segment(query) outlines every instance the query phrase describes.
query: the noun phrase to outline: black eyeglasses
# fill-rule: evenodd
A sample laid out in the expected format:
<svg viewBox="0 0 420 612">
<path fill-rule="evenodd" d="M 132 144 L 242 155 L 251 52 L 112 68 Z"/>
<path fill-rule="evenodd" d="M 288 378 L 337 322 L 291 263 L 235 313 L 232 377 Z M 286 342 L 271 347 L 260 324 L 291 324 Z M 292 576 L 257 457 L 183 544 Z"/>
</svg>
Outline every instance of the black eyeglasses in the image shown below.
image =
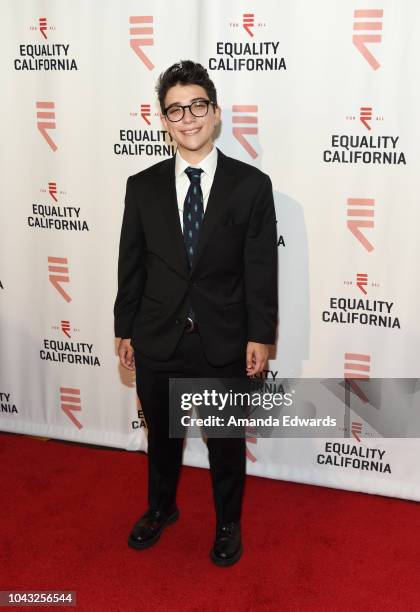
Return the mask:
<svg viewBox="0 0 420 612">
<path fill-rule="evenodd" d="M 164 111 L 164 115 L 172 122 L 177 122 L 183 119 L 185 113 L 185 109 L 189 109 L 192 115 L 196 117 L 202 117 L 207 115 L 209 106 L 211 103 L 215 107 L 215 103 L 209 100 L 201 99 L 193 102 L 189 105 L 174 105 L 169 107 Z"/>
</svg>

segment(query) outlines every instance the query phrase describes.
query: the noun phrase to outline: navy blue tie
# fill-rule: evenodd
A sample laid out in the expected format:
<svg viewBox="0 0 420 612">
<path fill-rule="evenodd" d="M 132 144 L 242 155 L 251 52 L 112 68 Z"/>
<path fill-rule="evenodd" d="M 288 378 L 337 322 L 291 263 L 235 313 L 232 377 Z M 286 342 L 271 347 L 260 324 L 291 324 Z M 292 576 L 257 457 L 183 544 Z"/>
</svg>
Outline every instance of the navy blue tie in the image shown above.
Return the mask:
<svg viewBox="0 0 420 612">
<path fill-rule="evenodd" d="M 200 181 L 203 170 L 200 168 L 187 167 L 185 171 L 190 181 L 184 204 L 183 215 L 183 235 L 189 262 L 191 269 L 193 259 L 198 241 L 199 233 L 201 226 L 204 213 L 203 200 L 203 196 Z"/>
<path fill-rule="evenodd" d="M 200 181 L 203 170 L 200 168 L 187 167 L 185 171 L 190 181 L 184 204 L 183 215 L 183 235 L 189 263 L 191 268 L 198 241 L 199 233 L 201 226 L 204 213 L 203 200 L 203 196 Z M 188 317 L 194 322 L 195 318 L 191 305 L 189 305 Z"/>
</svg>

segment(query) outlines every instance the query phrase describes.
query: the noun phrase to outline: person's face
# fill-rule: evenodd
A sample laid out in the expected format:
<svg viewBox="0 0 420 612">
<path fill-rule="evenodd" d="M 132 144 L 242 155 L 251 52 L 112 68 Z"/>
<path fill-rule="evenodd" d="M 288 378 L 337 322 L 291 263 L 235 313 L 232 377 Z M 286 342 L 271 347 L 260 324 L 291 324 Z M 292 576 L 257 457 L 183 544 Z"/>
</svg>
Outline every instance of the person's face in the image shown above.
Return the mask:
<svg viewBox="0 0 420 612">
<path fill-rule="evenodd" d="M 210 104 L 206 115 L 202 117 L 196 117 L 192 115 L 189 109 L 184 109 L 184 116 L 180 121 L 172 122 L 164 116 L 161 117 L 165 128 L 177 143 L 181 154 L 185 154 L 191 153 L 196 157 L 204 157 L 207 153 L 211 151 L 213 144 L 213 137 L 216 126 L 220 123 L 220 108 Z M 169 89 L 166 95 L 164 103 L 165 109 L 175 104 L 184 105 L 190 105 L 193 101 L 201 99 L 208 100 L 209 98 L 204 88 L 198 85 L 187 85 L 177 84 Z"/>
</svg>

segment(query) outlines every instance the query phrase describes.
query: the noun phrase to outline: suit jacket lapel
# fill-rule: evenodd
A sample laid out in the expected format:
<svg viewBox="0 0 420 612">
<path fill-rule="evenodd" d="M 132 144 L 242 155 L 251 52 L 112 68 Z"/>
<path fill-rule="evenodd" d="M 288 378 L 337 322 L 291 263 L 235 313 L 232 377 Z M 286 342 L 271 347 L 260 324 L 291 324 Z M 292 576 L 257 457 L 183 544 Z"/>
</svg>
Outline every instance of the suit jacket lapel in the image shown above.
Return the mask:
<svg viewBox="0 0 420 612">
<path fill-rule="evenodd" d="M 228 195 L 231 191 L 234 184 L 234 179 L 227 173 L 227 158 L 218 148 L 218 156 L 216 169 L 206 208 L 193 261 L 191 273 L 195 270 L 202 255 L 205 247 L 213 231 L 219 223 L 220 217 L 225 209 Z"/>
<path fill-rule="evenodd" d="M 167 262 L 177 268 L 184 276 L 188 276 L 189 272 L 189 265 L 180 221 L 179 214 L 175 181 L 175 155 L 167 161 L 169 163 L 162 166 L 161 171 L 158 175 L 158 179 L 156 187 L 158 194 L 158 198 L 166 226 L 167 236 L 162 236 L 162 240 L 167 244 Z"/>
</svg>

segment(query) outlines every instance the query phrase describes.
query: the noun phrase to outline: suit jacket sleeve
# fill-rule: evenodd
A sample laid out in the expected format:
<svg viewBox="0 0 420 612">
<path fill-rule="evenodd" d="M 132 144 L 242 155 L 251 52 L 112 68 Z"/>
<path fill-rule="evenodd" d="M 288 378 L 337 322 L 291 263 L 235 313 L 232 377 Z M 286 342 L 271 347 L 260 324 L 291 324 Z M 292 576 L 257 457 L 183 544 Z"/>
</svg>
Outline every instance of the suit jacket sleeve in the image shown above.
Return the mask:
<svg viewBox="0 0 420 612">
<path fill-rule="evenodd" d="M 126 187 L 125 204 L 119 246 L 118 273 L 118 291 L 114 306 L 114 321 L 115 337 L 131 338 L 133 324 L 141 299 L 146 277 L 145 259 L 146 245 L 139 212 L 136 207 L 134 188 L 132 183 L 133 178 L 129 176 Z"/>
<path fill-rule="evenodd" d="M 258 193 L 252 210 L 245 244 L 244 257 L 244 270 L 248 323 L 248 341 L 252 341 L 267 344 L 275 344 L 276 334 L 278 309 L 277 268 L 278 262 L 276 220 L 271 181 L 268 176 L 264 175 L 263 183 Z"/>
</svg>

